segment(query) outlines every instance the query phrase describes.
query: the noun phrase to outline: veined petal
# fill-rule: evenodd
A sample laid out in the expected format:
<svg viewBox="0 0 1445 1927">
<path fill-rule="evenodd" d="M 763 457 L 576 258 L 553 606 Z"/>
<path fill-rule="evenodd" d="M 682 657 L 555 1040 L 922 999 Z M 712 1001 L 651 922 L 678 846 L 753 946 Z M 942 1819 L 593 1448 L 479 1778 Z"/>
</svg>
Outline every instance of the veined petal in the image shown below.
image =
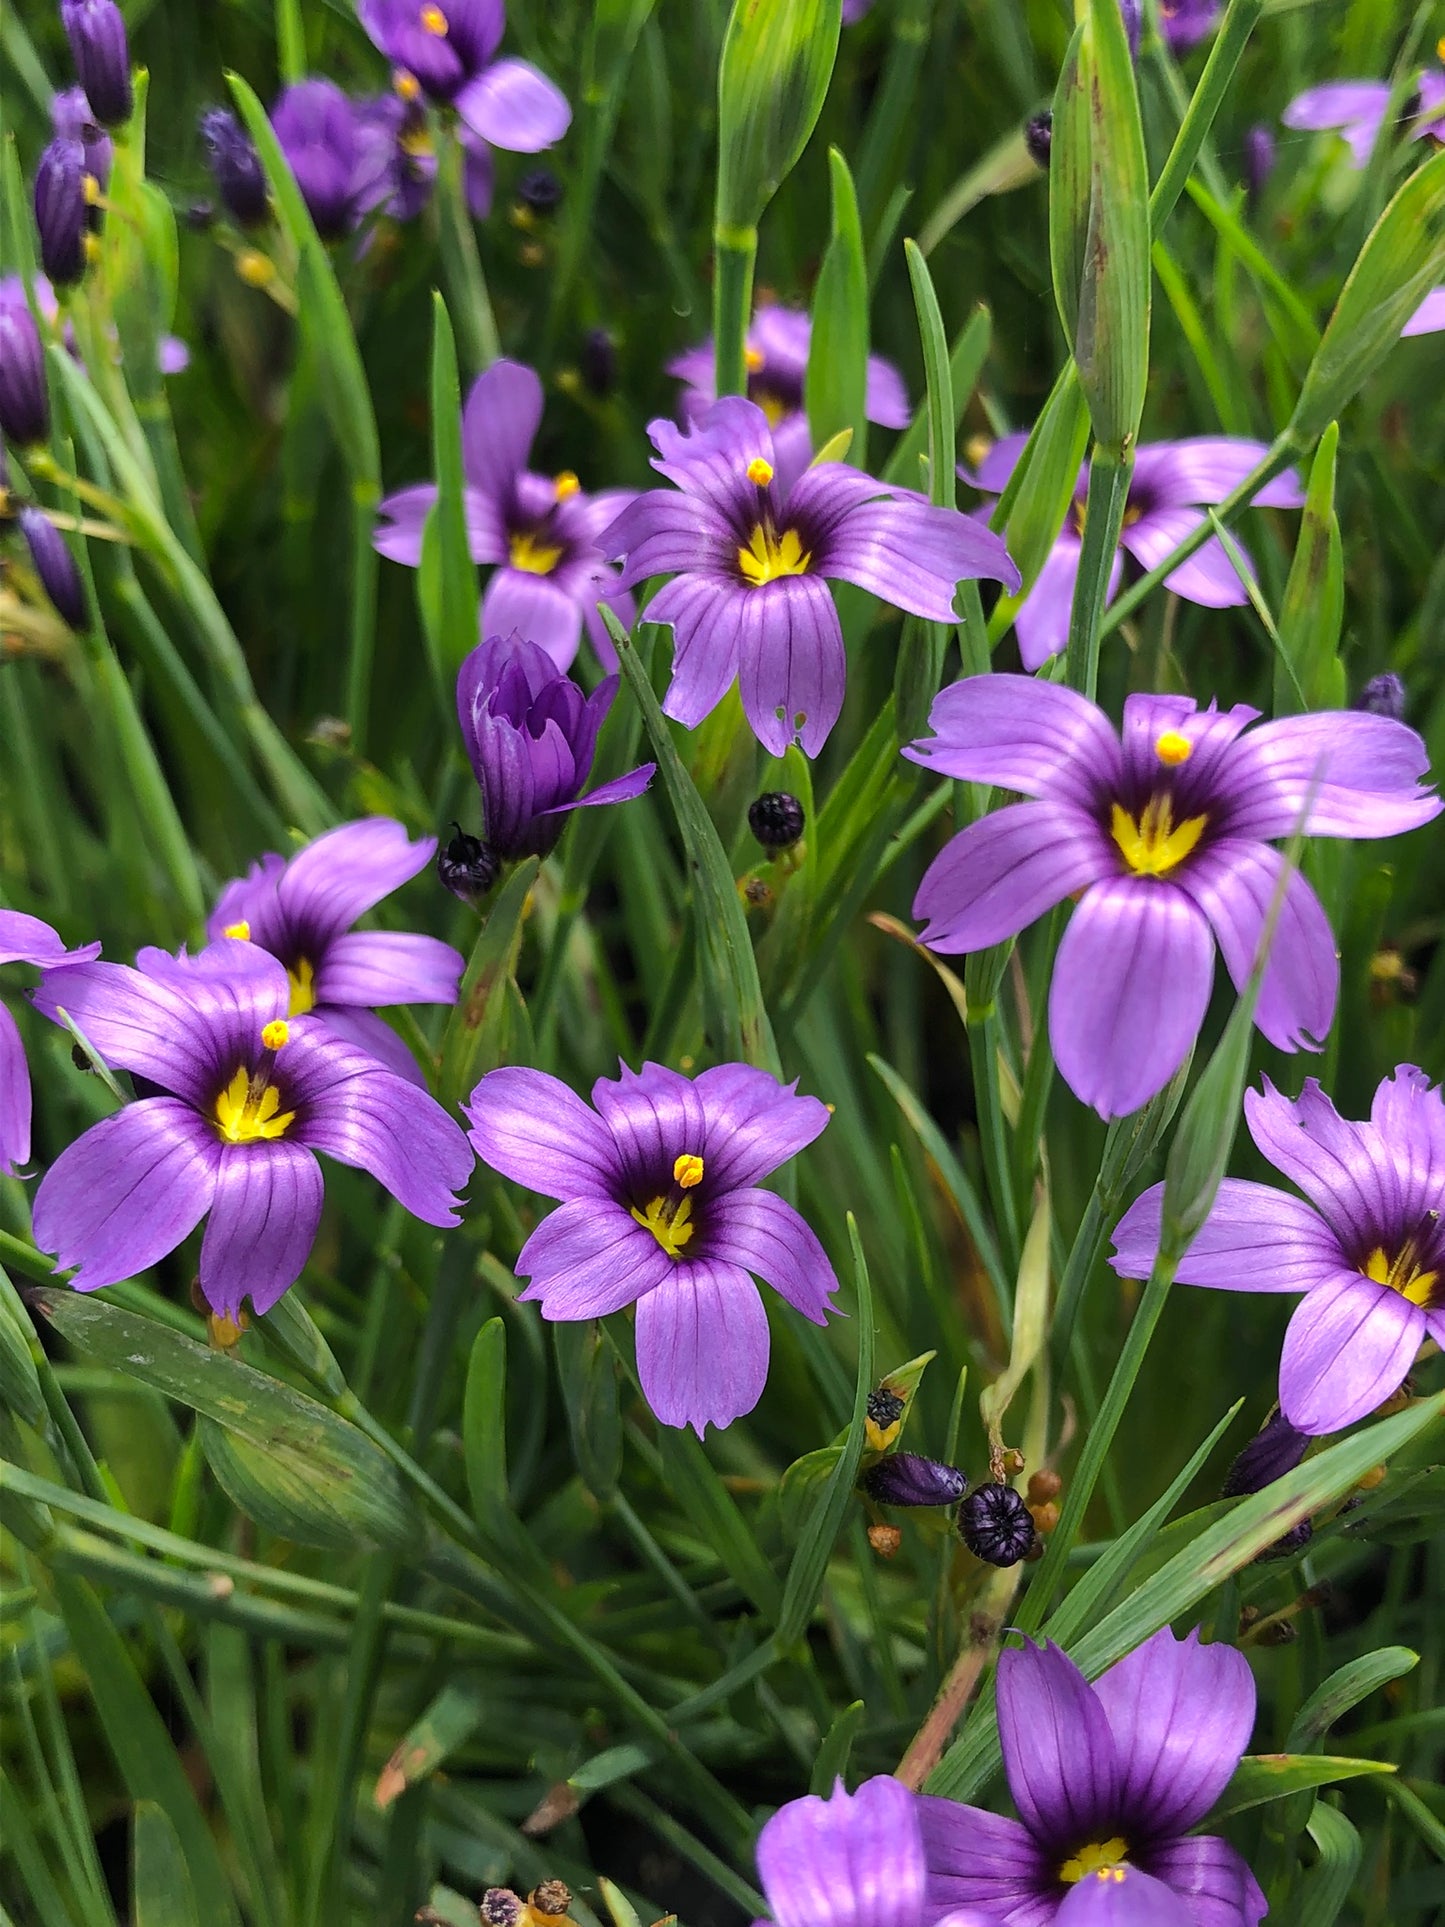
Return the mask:
<svg viewBox="0 0 1445 1927">
<path fill-rule="evenodd" d="M 1445 1103 L 1440 1090 L 1423 1071 L 1412 1065 L 1401 1065 L 1379 1084 L 1372 1101 L 1370 1121 L 1381 1141 L 1411 1173 L 1411 1189 L 1437 1193 L 1445 1184 Z"/>
<path fill-rule="evenodd" d="M 516 1273 L 530 1281 L 520 1298 L 539 1302 L 543 1317 L 555 1322 L 602 1317 L 635 1301 L 669 1277 L 677 1265 L 647 1229 L 632 1218 L 629 1211 L 609 1198 L 573 1197 L 543 1219 L 524 1246 L 517 1260 Z"/>
<path fill-rule="evenodd" d="M 829 1120 L 828 1108 L 818 1098 L 796 1095 L 796 1084 L 785 1085 L 769 1073 L 737 1062 L 713 1067 L 699 1074 L 693 1085 L 703 1106 L 706 1128 L 704 1156 L 708 1172 L 720 1187 L 731 1189 L 754 1185 L 819 1137 Z"/>
<path fill-rule="evenodd" d="M 986 578 L 1000 581 L 1012 592 L 1022 581 L 1002 538 L 974 519 L 959 512 L 915 501 L 887 499 L 864 502 L 851 508 L 828 539 L 824 553 L 813 558 L 818 572 L 850 581 L 899 608 L 935 621 L 955 622 L 954 597 L 960 580 Z M 810 476 L 805 475 L 794 492 L 795 501 Z"/>
<path fill-rule="evenodd" d="M 839 1284 L 822 1244 L 795 1208 L 776 1194 L 750 1187 L 712 1199 L 707 1214 L 708 1252 L 738 1264 L 773 1287 L 793 1308 L 818 1325 L 824 1324 Z"/>
<path fill-rule="evenodd" d="M 1385 1228 L 1399 1225 L 1401 1214 L 1400 1170 L 1372 1127 L 1341 1118 L 1315 1078 L 1308 1079 L 1297 1101 L 1285 1098 L 1265 1077 L 1262 1092 L 1247 1090 L 1243 1104 L 1249 1129 L 1261 1153 L 1305 1193 L 1347 1249 L 1366 1248 Z"/>
<path fill-rule="evenodd" d="M 523 60 L 510 58 L 491 62 L 462 88 L 455 100 L 456 111 L 469 128 L 493 146 L 520 153 L 535 153 L 550 147 L 564 136 L 571 122 L 571 108 L 565 96 L 544 74 Z"/>
<path fill-rule="evenodd" d="M 72 1284 L 79 1290 L 96 1289 L 137 1275 L 168 1254 L 192 1232 L 212 1203 L 220 1152 L 220 1141 L 189 1105 L 172 1096 L 140 1100 L 94 1125 L 64 1151 L 42 1180 L 34 1204 L 34 1234 L 38 1248 L 54 1253 L 59 1268 L 79 1267 Z"/>
<path fill-rule="evenodd" d="M 1196 552 L 1173 569 L 1165 579 L 1166 589 L 1202 606 L 1218 608 L 1240 606 L 1248 600 L 1247 590 L 1217 537 L 1211 536 Z M 1121 532 L 1121 543 L 1145 571 L 1158 567 L 1204 520 L 1198 510 L 1182 507 L 1152 507 Z"/>
<path fill-rule="evenodd" d="M 999 1732 L 1009 1787 L 1024 1824 L 1047 1854 L 1058 1847 L 1061 1859 L 1101 1827 L 1113 1832 L 1123 1772 L 1103 1705 L 1076 1666 L 1058 1646 L 1027 1643 L 1005 1648 L 998 1661 L 997 1688 Z"/>
<path fill-rule="evenodd" d="M 1286 1332 L 1280 1363 L 1280 1405 L 1290 1425 L 1312 1437 L 1338 1431 L 1365 1417 L 1400 1388 L 1426 1334 L 1426 1313 L 1401 1294 L 1349 1270 L 1341 1270 L 1329 1281 L 1314 1288 L 1296 1308 Z"/>
<path fill-rule="evenodd" d="M 676 489 L 652 489 L 632 499 L 597 537 L 598 546 L 607 557 L 627 559 L 622 581 L 634 585 L 657 575 L 732 568 L 738 539 L 732 525 L 710 504 L 693 498 Z"/>
<path fill-rule="evenodd" d="M 639 1376 L 646 1401 L 661 1422 L 676 1426 L 691 1425 L 700 1437 L 710 1423 L 721 1429 L 753 1409 L 765 1388 L 770 1343 L 767 1319 L 756 1285 L 740 1267 L 718 1260 L 698 1259 L 672 1265 L 670 1275 L 637 1302 L 636 1347 Z"/>
<path fill-rule="evenodd" d="M 1237 1850 L 1225 1840 L 1204 1834 L 1168 1841 L 1140 1856 L 1141 1866 L 1187 1904 L 1191 1927 L 1257 1927 L 1268 1911 L 1267 1901 L 1251 1871 Z"/>
<path fill-rule="evenodd" d="M 488 1166 L 529 1189 L 552 1198 L 609 1198 L 621 1181 L 621 1166 L 612 1134 L 595 1112 L 563 1082 L 550 1074 L 520 1067 L 503 1067 L 487 1073 L 475 1087 L 463 1109 L 471 1125 L 470 1138 L 475 1151 Z"/>
<path fill-rule="evenodd" d="M 1059 1927 L 1198 1927 L 1189 1907 L 1162 1882 L 1128 1863 L 1085 1874 L 1066 1894 L 1055 1917 Z"/>
<path fill-rule="evenodd" d="M 1401 721 L 1360 712 L 1334 711 L 1281 718 L 1252 729 L 1237 746 L 1229 762 L 1230 833 L 1237 836 L 1277 839 L 1294 835 L 1310 803 L 1303 827 L 1306 834 L 1369 838 L 1395 835 L 1430 821 L 1441 812 L 1441 799 L 1419 784 L 1428 769 L 1428 753 L 1421 737 Z"/>
<path fill-rule="evenodd" d="M 1053 1921 L 1057 1906 L 1057 1862 L 1051 1861 L 1029 1829 L 1016 1820 L 941 1798 L 923 1795 L 917 1799 L 927 1872 L 924 1920 L 936 1923 L 941 1913 L 964 1905 L 987 1909 L 987 1918 L 1017 1923 L 1022 1927 L 1045 1927 Z"/>
<path fill-rule="evenodd" d="M 1195 904 L 1173 885 L 1156 879 L 1119 878 L 1090 886 L 1072 915 L 1057 954 L 1050 993 L 1050 1033 L 1060 1073 L 1078 1097 L 1106 1118 L 1130 1114 L 1163 1088 L 1181 1064 L 1197 1036 L 1208 1005 L 1213 972 L 1213 945 L 1208 923 Z"/>
<path fill-rule="evenodd" d="M 436 838 L 427 836 L 412 842 L 403 824 L 388 817 L 372 817 L 345 824 L 313 840 L 289 860 L 276 888 L 279 903 L 293 927 L 304 931 L 318 949 L 428 866 L 436 852 Z M 331 1001 L 364 1001 L 334 996 Z"/>
<path fill-rule="evenodd" d="M 64 965 L 90 962 L 99 956 L 101 948 L 99 941 L 69 950 L 53 928 L 35 916 L 0 908 L 0 965 L 20 962 L 51 969 Z"/>
<path fill-rule="evenodd" d="M 558 670 L 566 670 L 575 659 L 580 641 L 583 609 L 581 603 L 552 578 L 503 565 L 494 570 L 482 599 L 478 631 L 483 638 L 519 634 L 545 650 Z"/>
<path fill-rule="evenodd" d="M 638 1072 L 620 1064 L 617 1080 L 599 1079 L 593 1086 L 592 1101 L 615 1146 L 614 1156 L 629 1190 L 656 1183 L 660 1173 L 669 1172 L 677 1158 L 684 1154 L 704 1155 L 707 1129 L 702 1100 L 692 1079 L 648 1060 Z M 705 1182 L 709 1194 L 714 1186 Z"/>
<path fill-rule="evenodd" d="M 1025 599 L 1015 614 L 1014 627 L 1024 668 L 1032 673 L 1066 649 L 1081 551 L 1080 539 L 1068 529 L 1058 535 Z M 1123 565 L 1117 551 L 1111 562 L 1106 601 L 1113 601 Z"/>
<path fill-rule="evenodd" d="M 839 1782 L 828 1800 L 813 1795 L 788 1802 L 764 1825 L 757 1842 L 758 1871 L 776 1927 L 919 1927 L 924 1905 L 925 1867 L 914 1795 L 892 1776 L 883 1775 L 866 1780 L 851 1797 Z"/>
<path fill-rule="evenodd" d="M 738 640 L 738 680 L 745 715 L 762 745 L 771 755 L 782 756 L 795 739 L 809 758 L 820 753 L 842 709 L 846 677 L 846 660 L 841 629 L 830 591 L 820 576 L 806 575 L 782 579 L 745 591 Z"/>
<path fill-rule="evenodd" d="M 462 414 L 463 462 L 468 483 L 500 511 L 511 498 L 518 477 L 525 469 L 542 418 L 543 394 L 540 378 L 532 368 L 505 357 L 494 361 L 472 384 Z"/>
<path fill-rule="evenodd" d="M 709 504 L 742 537 L 757 519 L 759 501 L 766 499 L 746 474 L 751 463 L 761 461 L 776 474 L 776 452 L 764 412 L 752 402 L 734 395 L 713 403 L 697 427 L 685 431 L 664 417 L 648 423 L 648 434 L 658 452 L 651 465 L 681 489 Z"/>
<path fill-rule="evenodd" d="M 718 705 L 737 675 L 746 591 L 722 576 L 698 575 L 677 578 L 656 595 L 645 611 L 645 621 L 671 624 L 675 636 L 672 677 L 662 704 L 664 714 L 692 729 Z"/>
<path fill-rule="evenodd" d="M 22 1041 L 14 1019 L 4 1004 L 0 1002 L 0 1176 L 11 1175 L 28 1161 L 30 1153 L 32 1106 L 31 1085 Z"/>
<path fill-rule="evenodd" d="M 1085 697 L 1063 685 L 1001 672 L 966 678 L 945 688 L 934 700 L 928 720 L 934 736 L 904 748 L 903 755 L 942 775 L 997 785 L 1028 797 L 1051 796 L 1089 809 L 1099 797 L 1117 792 L 1123 766 L 1117 735 L 1103 712 Z"/>
<path fill-rule="evenodd" d="M 375 1058 L 385 1068 L 421 1088 L 426 1089 L 426 1081 L 411 1050 L 394 1029 L 375 1011 L 351 1005 L 321 1005 L 314 1007 L 311 1015 L 349 1045 Z"/>
<path fill-rule="evenodd" d="M 329 943 L 314 985 L 317 1002 L 377 1008 L 401 1004 L 454 1004 L 465 963 L 460 953 L 440 940 L 416 932 L 346 932 Z"/>
<path fill-rule="evenodd" d="M 1300 1199 L 1267 1185 L 1226 1177 L 1207 1220 L 1190 1245 L 1175 1275 L 1180 1283 L 1239 1291 L 1262 1292 L 1307 1291 L 1337 1271 L 1343 1262 L 1338 1239 L 1318 1213 Z M 1147 1279 L 1159 1250 L 1164 1186 L 1156 1183 L 1130 1206 L 1114 1231 L 1113 1269 L 1124 1277 Z"/>
<path fill-rule="evenodd" d="M 249 1296 L 258 1315 L 267 1312 L 300 1274 L 313 1245 L 320 1218 L 324 1187 L 319 1165 L 310 1151 L 288 1138 L 250 1144 L 222 1144 L 215 1176 L 215 1190 L 200 1256 L 199 1274 L 202 1291 L 214 1313 L 237 1320 L 244 1297 Z"/>
<path fill-rule="evenodd" d="M 1131 492 L 1145 508 L 1146 517 L 1156 507 L 1184 507 L 1194 505 L 1217 505 L 1230 495 L 1263 460 L 1268 451 L 1265 444 L 1245 438 L 1228 436 L 1202 436 L 1142 445 L 1137 453 Z M 1298 475 L 1291 469 L 1270 481 L 1251 499 L 1255 506 L 1299 507 L 1304 499 Z"/>
<path fill-rule="evenodd" d="M 1118 860 L 1095 821 L 1074 806 L 1049 800 L 1012 804 L 963 828 L 930 864 L 913 903 L 914 916 L 928 920 L 921 941 L 940 952 L 966 954 L 1012 937 L 1076 891 L 1117 874 Z"/>
</svg>

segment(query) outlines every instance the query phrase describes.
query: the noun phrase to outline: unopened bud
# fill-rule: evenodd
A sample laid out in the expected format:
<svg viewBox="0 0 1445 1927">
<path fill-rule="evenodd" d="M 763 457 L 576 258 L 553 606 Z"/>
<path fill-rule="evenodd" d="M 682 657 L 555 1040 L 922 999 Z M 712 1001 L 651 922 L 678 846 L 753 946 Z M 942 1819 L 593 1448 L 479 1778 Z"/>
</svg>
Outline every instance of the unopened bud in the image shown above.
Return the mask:
<svg viewBox="0 0 1445 1927">
<path fill-rule="evenodd" d="M 904 1507 L 952 1505 L 962 1498 L 968 1487 L 967 1476 L 955 1467 L 911 1453 L 894 1453 L 878 1461 L 863 1474 L 861 1485 L 869 1497 L 882 1504 Z"/>
<path fill-rule="evenodd" d="M 19 511 L 17 519 L 37 574 L 46 593 L 61 616 L 73 629 L 84 628 L 86 621 L 85 597 L 80 573 L 63 536 L 40 509 L 28 505 Z"/>
<path fill-rule="evenodd" d="M 1403 719 L 1406 705 L 1406 687 L 1402 678 L 1393 672 L 1384 672 L 1366 681 L 1352 705 L 1356 710 L 1397 720 Z"/>
<path fill-rule="evenodd" d="M 1051 111 L 1046 111 L 1031 117 L 1024 125 L 1024 140 L 1028 153 L 1038 167 L 1045 169 L 1049 168 L 1051 153 L 1053 116 Z"/>
<path fill-rule="evenodd" d="M 1290 1425 L 1281 1411 L 1276 1410 L 1253 1440 L 1233 1461 L 1226 1476 L 1222 1497 L 1231 1498 L 1259 1492 L 1301 1463 L 1309 1444 L 1309 1438 Z"/>
<path fill-rule="evenodd" d="M 540 167 L 526 171 L 517 184 L 517 196 L 522 205 L 534 216 L 544 217 L 552 214 L 560 203 L 563 195 L 562 183 L 548 168 Z"/>
</svg>

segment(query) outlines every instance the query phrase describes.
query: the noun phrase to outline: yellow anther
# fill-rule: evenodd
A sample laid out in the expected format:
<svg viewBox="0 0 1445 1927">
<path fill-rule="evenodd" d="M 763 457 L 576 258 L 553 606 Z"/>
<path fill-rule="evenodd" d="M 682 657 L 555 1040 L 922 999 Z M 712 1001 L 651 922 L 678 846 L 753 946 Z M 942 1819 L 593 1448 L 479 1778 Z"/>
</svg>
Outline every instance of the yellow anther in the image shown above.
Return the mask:
<svg viewBox="0 0 1445 1927">
<path fill-rule="evenodd" d="M 1158 760 L 1168 766 L 1177 766 L 1187 761 L 1192 752 L 1193 744 L 1187 736 L 1176 730 L 1166 730 L 1159 735 L 1154 746 Z"/>
<path fill-rule="evenodd" d="M 545 543 L 528 532 L 511 535 L 509 543 L 509 557 L 511 566 L 524 572 L 537 575 L 548 575 L 555 568 L 563 553 L 563 546 Z"/>
<path fill-rule="evenodd" d="M 248 248 L 240 251 L 234 259 L 237 276 L 250 287 L 262 288 L 270 284 L 276 277 L 276 266 L 266 255 L 255 249 Z"/>
<path fill-rule="evenodd" d="M 759 487 L 765 487 L 771 483 L 775 472 L 772 464 L 761 457 L 755 457 L 749 462 L 746 472 L 748 480 Z"/>
<path fill-rule="evenodd" d="M 1203 814 L 1188 818 L 1176 825 L 1173 820 L 1172 803 L 1168 795 L 1155 795 L 1149 799 L 1137 821 L 1117 802 L 1111 807 L 1111 835 L 1130 870 L 1137 875 L 1163 877 L 1176 868 L 1196 847 L 1208 821 Z"/>
<path fill-rule="evenodd" d="M 274 1052 L 281 1050 L 289 1041 L 289 1025 L 285 1020 L 278 1019 L 268 1022 L 263 1028 L 261 1034 L 262 1043 L 267 1050 Z"/>
<path fill-rule="evenodd" d="M 1398 1293 L 1411 1303 L 1423 1307 L 1431 1304 L 1438 1277 L 1437 1271 L 1422 1268 L 1419 1262 L 1420 1255 L 1414 1239 L 1409 1239 L 1393 1258 L 1381 1247 L 1373 1248 L 1362 1271 L 1367 1278 Z"/>
<path fill-rule="evenodd" d="M 969 466 L 975 469 L 980 467 L 993 446 L 993 438 L 983 433 L 978 433 L 969 437 L 964 446 L 964 457 Z"/>
<path fill-rule="evenodd" d="M 248 920 L 241 920 L 224 926 L 223 935 L 228 938 L 246 941 L 250 940 L 251 930 Z"/>
<path fill-rule="evenodd" d="M 1437 41 L 1436 50 L 1437 58 L 1445 63 L 1445 34 Z"/>
<path fill-rule="evenodd" d="M 737 550 L 738 565 L 745 580 L 753 586 L 761 586 L 777 578 L 805 574 L 811 563 L 811 553 L 803 550 L 797 530 L 788 529 L 780 536 L 771 529 L 760 524 L 754 528 L 748 545 Z"/>
<path fill-rule="evenodd" d="M 747 371 L 754 374 L 760 372 L 765 364 L 765 357 L 762 351 L 750 343 L 745 349 L 744 358 Z"/>
<path fill-rule="evenodd" d="M 288 969 L 289 995 L 288 1016 L 295 1017 L 309 1013 L 315 1007 L 314 969 L 309 959 L 301 956 Z"/>
<path fill-rule="evenodd" d="M 561 501 L 568 499 L 580 491 L 580 481 L 574 471 L 564 470 L 555 477 L 556 500 Z"/>
<path fill-rule="evenodd" d="M 280 1092 L 261 1075 L 254 1076 L 243 1066 L 237 1069 L 230 1083 L 215 1099 L 214 1117 L 221 1138 L 228 1143 L 244 1143 L 281 1138 L 294 1119 L 294 1111 L 280 1112 Z"/>
<path fill-rule="evenodd" d="M 1129 1847 L 1121 1836 L 1114 1836 L 1103 1842 L 1088 1842 L 1060 1866 L 1057 1877 L 1065 1884 L 1076 1884 L 1090 1874 L 1118 1881 L 1123 1881 L 1125 1869 L 1119 1863 L 1126 1859 Z"/>
<path fill-rule="evenodd" d="M 448 30 L 448 20 L 441 8 L 432 3 L 423 7 L 419 16 L 419 23 L 425 32 L 439 37 L 444 36 Z"/>
<path fill-rule="evenodd" d="M 102 251 L 100 239 L 95 233 L 87 233 L 83 240 L 83 252 L 86 263 L 93 266 L 100 260 Z"/>
<path fill-rule="evenodd" d="M 673 1164 L 673 1174 L 675 1182 L 684 1190 L 692 1189 L 701 1182 L 704 1174 L 704 1160 L 699 1154 L 680 1154 Z"/>
</svg>

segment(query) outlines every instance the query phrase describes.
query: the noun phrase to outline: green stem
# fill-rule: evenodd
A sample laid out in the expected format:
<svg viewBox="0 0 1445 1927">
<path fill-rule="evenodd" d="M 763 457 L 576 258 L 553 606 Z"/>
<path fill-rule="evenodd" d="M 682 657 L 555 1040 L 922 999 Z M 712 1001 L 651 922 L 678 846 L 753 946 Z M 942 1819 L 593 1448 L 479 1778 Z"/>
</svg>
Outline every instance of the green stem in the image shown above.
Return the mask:
<svg viewBox="0 0 1445 1927">
<path fill-rule="evenodd" d="M 752 309 L 753 281 L 758 240 L 756 228 L 719 228 L 715 230 L 714 328 L 716 367 L 716 392 L 719 397 L 747 393 L 746 340 Z"/>
<path fill-rule="evenodd" d="M 1020 1230 L 1010 1173 L 1011 1167 L 998 1068 L 998 1057 L 1001 1046 L 1001 1027 L 996 1003 L 971 1019 L 970 1055 L 982 1155 L 989 1190 L 1004 1248 L 1005 1263 L 1016 1269 L 1020 1254 Z"/>
<path fill-rule="evenodd" d="M 1124 516 L 1134 459 L 1132 447 L 1119 449 L 1096 445 L 1091 461 L 1083 539 L 1071 613 L 1067 655 L 1070 682 L 1092 701 L 1096 695 L 1101 625 Z"/>
<path fill-rule="evenodd" d="M 350 641 L 348 659 L 346 710 L 353 756 L 361 757 L 365 754 L 373 674 L 379 558 L 372 541 L 379 491 L 370 479 L 355 478 L 352 485 L 352 585 Z"/>
<path fill-rule="evenodd" d="M 479 374 L 500 356 L 501 348 L 496 323 L 478 251 L 473 221 L 465 197 L 464 156 L 459 141 L 450 137 L 443 140 L 439 160 L 438 209 L 441 264 L 448 309 L 456 330 L 463 379 Z"/>
</svg>

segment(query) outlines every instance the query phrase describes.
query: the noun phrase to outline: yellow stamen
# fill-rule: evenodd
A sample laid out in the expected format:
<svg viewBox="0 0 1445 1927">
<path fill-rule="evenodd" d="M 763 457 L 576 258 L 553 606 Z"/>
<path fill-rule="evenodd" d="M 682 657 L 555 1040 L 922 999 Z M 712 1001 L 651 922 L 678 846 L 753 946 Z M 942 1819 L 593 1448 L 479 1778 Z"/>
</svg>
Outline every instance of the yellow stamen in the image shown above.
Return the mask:
<svg viewBox="0 0 1445 1927">
<path fill-rule="evenodd" d="M 424 126 L 401 136 L 398 144 L 403 153 L 411 159 L 419 159 L 430 156 L 433 151 L 433 143 L 429 132 Z"/>
<path fill-rule="evenodd" d="M 1070 1885 L 1076 1884 L 1091 1873 L 1121 1881 L 1124 1877 L 1124 1870 L 1120 1863 L 1126 1859 L 1129 1847 L 1121 1836 L 1114 1836 L 1103 1842 L 1090 1842 L 1081 1847 L 1077 1853 L 1062 1863 L 1057 1874 L 1060 1881 Z"/>
<path fill-rule="evenodd" d="M 674 1181 L 684 1190 L 692 1189 L 701 1182 L 704 1174 L 704 1162 L 702 1156 L 695 1154 L 680 1154 L 674 1163 L 673 1170 Z"/>
<path fill-rule="evenodd" d="M 1110 832 L 1130 870 L 1136 875 L 1162 877 L 1167 875 L 1188 857 L 1198 843 L 1208 820 L 1202 813 L 1174 825 L 1171 798 L 1166 794 L 1156 794 L 1149 799 L 1137 822 L 1119 803 L 1112 806 Z"/>
<path fill-rule="evenodd" d="M 564 470 L 555 477 L 555 486 L 557 501 L 563 501 L 577 494 L 580 490 L 580 481 L 574 471 Z"/>
<path fill-rule="evenodd" d="M 438 37 L 444 36 L 448 30 L 448 20 L 441 8 L 435 5 L 425 5 L 419 14 L 419 23 L 425 32 Z"/>
<path fill-rule="evenodd" d="M 1193 744 L 1187 736 L 1176 730 L 1166 730 L 1157 738 L 1154 746 L 1156 755 L 1160 762 L 1168 766 L 1177 766 L 1187 761 L 1192 752 Z"/>
<path fill-rule="evenodd" d="M 300 956 L 288 969 L 288 978 L 290 989 L 288 1015 L 293 1017 L 307 1014 L 314 1008 L 316 1001 L 314 986 L 314 968 L 309 959 Z"/>
<path fill-rule="evenodd" d="M 274 1052 L 281 1050 L 289 1041 L 289 1025 L 285 1020 L 278 1019 L 268 1022 L 263 1028 L 261 1034 L 262 1043 L 267 1050 Z"/>
<path fill-rule="evenodd" d="M 1445 34 L 1437 42 L 1436 50 L 1437 58 L 1445 63 Z"/>
<path fill-rule="evenodd" d="M 281 1138 L 294 1119 L 294 1111 L 280 1112 L 280 1092 L 262 1073 L 251 1074 L 243 1065 L 237 1069 L 230 1083 L 215 1101 L 214 1117 L 222 1139 L 233 1144 Z"/>
<path fill-rule="evenodd" d="M 1418 1250 L 1414 1240 L 1410 1238 L 1392 1260 L 1382 1247 L 1376 1247 L 1369 1255 L 1364 1268 L 1364 1276 L 1398 1293 L 1411 1303 L 1422 1307 L 1430 1304 L 1439 1273 L 1420 1268 Z"/>
<path fill-rule="evenodd" d="M 511 567 L 536 575 L 547 575 L 553 570 L 563 554 L 563 546 L 544 543 L 530 533 L 518 533 L 510 536 L 509 553 Z"/>
<path fill-rule="evenodd" d="M 664 1251 L 676 1261 L 696 1230 L 691 1220 L 692 1200 L 686 1196 L 674 1204 L 669 1197 L 659 1196 L 652 1199 L 643 1211 L 630 1206 L 630 1213 L 635 1221 L 651 1232 Z"/>
<path fill-rule="evenodd" d="M 393 90 L 403 101 L 411 103 L 419 99 L 421 92 L 420 84 L 412 73 L 405 69 L 398 68 L 394 71 L 392 79 Z"/>
<path fill-rule="evenodd" d="M 748 480 L 759 487 L 765 487 L 772 482 L 774 474 L 773 465 L 761 457 L 755 457 L 749 462 L 746 472 Z"/>
<path fill-rule="evenodd" d="M 749 373 L 759 373 L 765 364 L 765 357 L 762 351 L 750 344 L 745 349 L 745 367 Z"/>
<path fill-rule="evenodd" d="M 811 553 L 804 551 L 797 531 L 790 528 L 780 536 L 769 527 L 759 524 L 754 528 L 748 545 L 737 550 L 738 563 L 744 579 L 753 586 L 761 586 L 777 578 L 806 574 L 811 564 Z"/>
<path fill-rule="evenodd" d="M 223 927 L 223 934 L 226 938 L 249 941 L 251 933 L 249 922 L 243 919 Z"/>
<path fill-rule="evenodd" d="M 93 266 L 100 260 L 102 251 L 99 237 L 93 233 L 88 233 L 84 236 L 83 245 L 83 252 L 86 263 Z"/>
</svg>

